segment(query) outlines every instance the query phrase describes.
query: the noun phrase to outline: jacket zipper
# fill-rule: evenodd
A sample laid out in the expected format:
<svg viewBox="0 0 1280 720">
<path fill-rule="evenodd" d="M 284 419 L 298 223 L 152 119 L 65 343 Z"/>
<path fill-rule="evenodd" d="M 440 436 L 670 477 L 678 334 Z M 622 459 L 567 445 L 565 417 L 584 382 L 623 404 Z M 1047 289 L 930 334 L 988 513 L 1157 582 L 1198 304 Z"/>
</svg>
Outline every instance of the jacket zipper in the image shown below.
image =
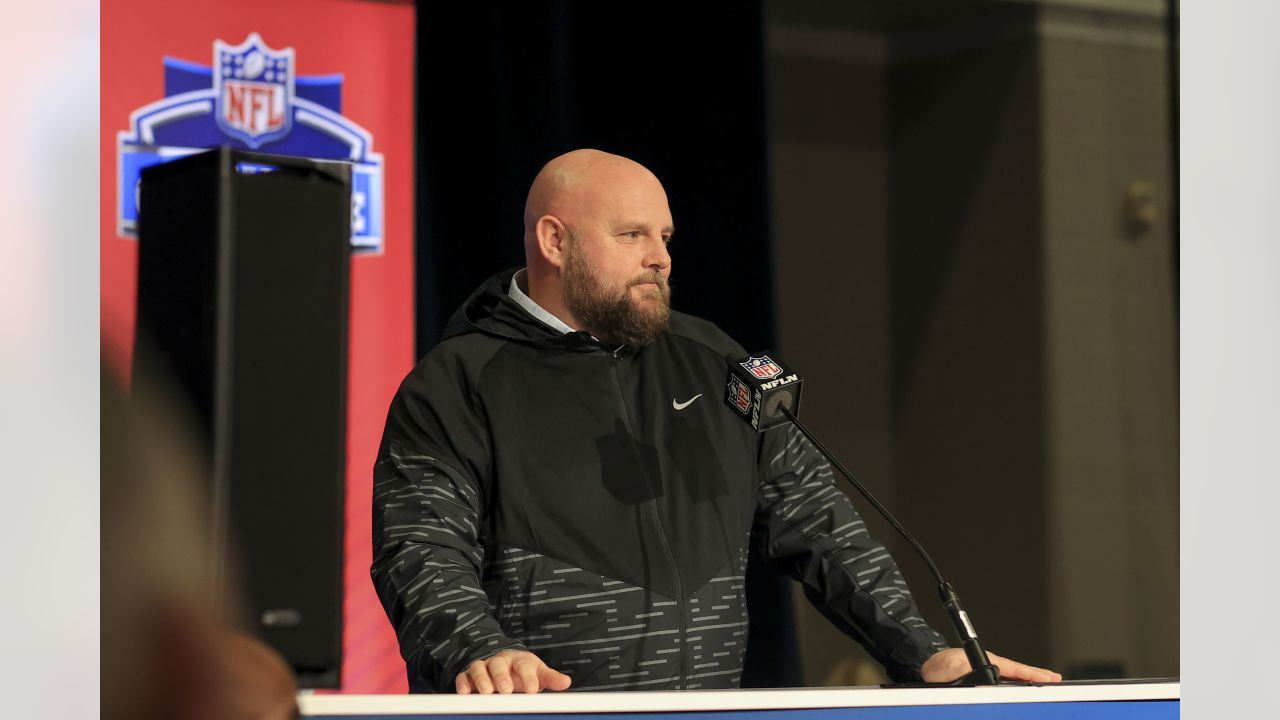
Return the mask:
<svg viewBox="0 0 1280 720">
<path fill-rule="evenodd" d="M 687 682 L 689 654 L 687 640 L 687 626 L 685 612 L 685 600 L 682 589 L 678 570 L 658 510 L 656 497 L 646 502 L 649 512 L 649 516 L 660 541 L 665 556 L 676 597 L 679 620 L 679 652 L 680 660 L 678 690 L 684 690 Z M 617 368 L 620 357 L 618 350 L 612 350 L 611 355 L 610 368 L 621 405 L 624 425 L 634 439 L 635 434 L 631 426 L 625 393 L 622 388 Z"/>
</svg>

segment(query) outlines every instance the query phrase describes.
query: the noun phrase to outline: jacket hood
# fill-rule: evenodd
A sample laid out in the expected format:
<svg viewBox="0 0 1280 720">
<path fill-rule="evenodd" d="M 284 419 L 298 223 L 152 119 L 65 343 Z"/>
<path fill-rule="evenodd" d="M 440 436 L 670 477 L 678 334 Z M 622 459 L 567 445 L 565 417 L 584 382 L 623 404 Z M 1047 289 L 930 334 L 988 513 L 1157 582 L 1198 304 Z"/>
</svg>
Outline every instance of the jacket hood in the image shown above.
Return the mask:
<svg viewBox="0 0 1280 720">
<path fill-rule="evenodd" d="M 453 315 L 446 325 L 441 340 L 477 332 L 533 346 L 569 350 L 596 350 L 601 346 L 586 332 L 561 333 L 532 316 L 509 296 L 508 291 L 513 277 L 521 268 L 511 268 L 492 277 L 483 283 Z"/>
</svg>

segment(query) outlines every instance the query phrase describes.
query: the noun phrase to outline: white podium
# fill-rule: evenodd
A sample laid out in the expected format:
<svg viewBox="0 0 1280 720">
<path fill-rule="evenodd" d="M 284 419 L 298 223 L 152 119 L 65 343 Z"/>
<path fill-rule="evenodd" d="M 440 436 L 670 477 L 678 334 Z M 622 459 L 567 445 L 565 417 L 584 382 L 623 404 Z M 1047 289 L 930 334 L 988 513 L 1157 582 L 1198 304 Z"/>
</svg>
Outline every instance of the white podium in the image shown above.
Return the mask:
<svg viewBox="0 0 1280 720">
<path fill-rule="evenodd" d="M 1063 720 L 1070 718 L 1141 720 L 1171 720 L 1179 717 L 1180 685 L 1177 681 L 1126 681 L 1105 683 L 967 688 L 893 688 L 863 687 L 816 689 L 736 690 L 672 692 L 574 692 L 531 695 L 390 695 L 380 696 L 302 695 L 299 700 L 303 718 L 398 720 L 491 717 L 512 717 L 521 720 L 569 715 L 575 720 L 619 719 L 706 720 L 839 720 L 847 718 L 862 720 L 1012 719 Z"/>
</svg>

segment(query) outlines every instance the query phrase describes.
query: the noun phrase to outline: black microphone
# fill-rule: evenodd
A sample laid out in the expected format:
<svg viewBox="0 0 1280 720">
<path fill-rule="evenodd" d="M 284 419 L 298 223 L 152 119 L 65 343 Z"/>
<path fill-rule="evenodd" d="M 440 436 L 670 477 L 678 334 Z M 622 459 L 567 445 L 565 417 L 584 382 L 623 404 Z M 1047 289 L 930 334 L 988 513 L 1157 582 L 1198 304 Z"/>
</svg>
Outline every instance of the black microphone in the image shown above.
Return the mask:
<svg viewBox="0 0 1280 720">
<path fill-rule="evenodd" d="M 728 390 L 725 402 L 758 431 L 766 430 L 787 422 L 787 417 L 780 412 L 782 407 L 798 414 L 802 381 L 797 374 L 792 372 L 766 355 L 762 355 L 729 362 Z"/>
<path fill-rule="evenodd" d="M 798 419 L 802 381 L 799 375 L 765 354 L 735 360 L 730 358 L 725 403 L 760 433 L 791 421 L 813 444 L 916 551 L 922 558 L 937 582 L 939 595 L 973 670 L 947 685 L 953 686 L 1001 685 L 997 669 L 991 663 L 968 616 L 950 583 L 944 580 L 939 570 L 925 550 L 876 498 L 820 443 Z"/>
</svg>

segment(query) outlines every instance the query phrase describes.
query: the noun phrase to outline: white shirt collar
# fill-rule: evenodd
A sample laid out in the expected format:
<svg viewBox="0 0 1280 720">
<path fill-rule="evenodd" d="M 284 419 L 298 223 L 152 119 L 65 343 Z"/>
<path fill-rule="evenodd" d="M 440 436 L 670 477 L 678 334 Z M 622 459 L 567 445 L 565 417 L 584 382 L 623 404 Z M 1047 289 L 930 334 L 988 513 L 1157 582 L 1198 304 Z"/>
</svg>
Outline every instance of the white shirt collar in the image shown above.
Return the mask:
<svg viewBox="0 0 1280 720">
<path fill-rule="evenodd" d="M 525 269 L 520 269 L 513 275 L 508 293 L 511 298 L 537 320 L 562 333 L 568 333 L 575 332 L 575 330 L 531 299 L 527 294 L 520 289 L 518 281 L 525 273 Z"/>
</svg>

